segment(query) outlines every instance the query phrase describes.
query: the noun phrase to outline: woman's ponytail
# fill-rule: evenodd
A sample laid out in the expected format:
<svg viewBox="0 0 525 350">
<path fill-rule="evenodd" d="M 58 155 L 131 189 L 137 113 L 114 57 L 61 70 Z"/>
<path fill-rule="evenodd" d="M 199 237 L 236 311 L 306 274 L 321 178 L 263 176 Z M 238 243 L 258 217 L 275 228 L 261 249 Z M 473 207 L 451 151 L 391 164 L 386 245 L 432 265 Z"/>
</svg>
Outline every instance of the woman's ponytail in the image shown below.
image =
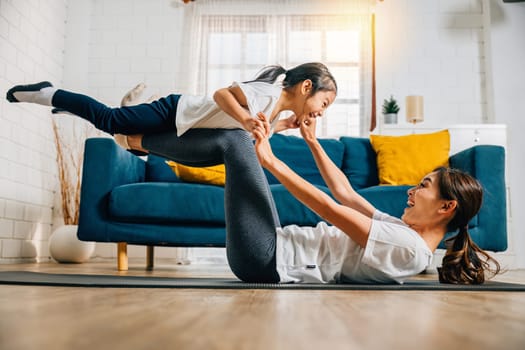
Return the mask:
<svg viewBox="0 0 525 350">
<path fill-rule="evenodd" d="M 468 223 L 478 212 L 482 203 L 483 192 L 481 184 L 471 176 L 456 169 L 444 168 L 436 169 L 441 198 L 448 200 L 455 200 L 457 203 L 455 215 L 447 226 L 449 232 L 459 230 L 457 235 L 444 241 L 447 249 L 443 258 L 442 265 L 438 270 L 440 282 L 458 284 L 482 284 L 485 280 L 485 275 L 487 271 L 495 275 L 500 272 L 500 266 L 498 262 L 474 243 L 468 231 Z"/>
<path fill-rule="evenodd" d="M 446 243 L 448 247 L 442 262 L 442 267 L 438 268 L 440 283 L 465 284 L 482 284 L 485 280 L 485 272 L 490 271 L 494 275 L 500 272 L 500 267 L 499 263 L 476 245 L 471 238 L 466 227 L 463 227 L 455 237 L 449 239 Z M 495 266 L 492 270 L 490 262 Z"/>
</svg>

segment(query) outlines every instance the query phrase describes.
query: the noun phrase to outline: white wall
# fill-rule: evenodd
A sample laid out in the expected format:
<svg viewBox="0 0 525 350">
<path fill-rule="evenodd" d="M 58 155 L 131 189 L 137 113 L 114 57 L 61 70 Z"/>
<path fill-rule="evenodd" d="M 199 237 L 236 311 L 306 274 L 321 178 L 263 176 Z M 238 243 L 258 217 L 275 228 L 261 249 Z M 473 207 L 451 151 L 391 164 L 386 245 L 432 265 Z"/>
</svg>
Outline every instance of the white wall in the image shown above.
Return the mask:
<svg viewBox="0 0 525 350">
<path fill-rule="evenodd" d="M 510 199 L 512 220 L 512 232 L 514 236 L 515 249 L 517 258 L 517 266 L 525 268 L 525 219 L 523 215 L 525 208 L 525 188 L 524 184 L 525 166 L 523 159 L 523 151 L 525 147 L 525 139 L 523 135 L 525 131 L 525 112 L 523 106 L 525 94 L 525 70 L 524 66 L 525 58 L 525 3 L 504 3 L 498 0 L 490 0 L 491 20 L 491 55 L 493 80 L 495 120 L 499 123 L 504 123 L 508 125 L 508 147 L 509 181 L 511 185 Z"/>
<path fill-rule="evenodd" d="M 483 86 L 485 71 L 483 63 L 483 45 L 482 12 L 480 1 L 470 0 L 437 1 L 433 0 L 390 0 L 376 3 L 376 51 L 378 112 L 383 100 L 392 94 L 398 99 L 401 108 L 400 123 L 405 124 L 405 96 L 410 95 L 423 95 L 425 108 L 425 124 L 435 126 L 463 123 L 479 123 L 488 119 Z"/>
<path fill-rule="evenodd" d="M 66 14 L 66 0 L 0 0 L 0 89 L 2 97 L 0 101 L 0 262 L 15 262 L 25 259 L 33 260 L 48 256 L 48 248 L 47 241 L 51 231 L 53 216 L 52 210 L 57 184 L 56 155 L 48 109 L 36 106 L 8 104 L 4 98 L 6 90 L 14 84 L 30 81 L 49 80 L 60 85 L 63 74 L 63 56 Z"/>
</svg>

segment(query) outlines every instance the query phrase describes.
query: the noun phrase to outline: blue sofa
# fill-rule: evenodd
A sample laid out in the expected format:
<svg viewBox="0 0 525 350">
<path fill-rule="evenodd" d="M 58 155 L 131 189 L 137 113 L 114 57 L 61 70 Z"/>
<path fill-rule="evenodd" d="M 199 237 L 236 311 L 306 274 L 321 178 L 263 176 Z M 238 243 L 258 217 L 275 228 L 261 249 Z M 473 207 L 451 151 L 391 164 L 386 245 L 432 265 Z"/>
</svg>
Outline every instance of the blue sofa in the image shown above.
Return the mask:
<svg viewBox="0 0 525 350">
<path fill-rule="evenodd" d="M 165 159 L 151 154 L 146 160 L 135 156 L 116 145 L 111 138 L 93 138 L 86 141 L 82 181 L 78 238 L 85 241 L 110 242 L 118 243 L 118 270 L 126 270 L 128 265 L 126 250 L 127 244 L 147 246 L 147 268 L 153 268 L 153 246 L 194 247 L 225 247 L 224 192 L 222 187 L 181 181 L 165 163 Z M 470 223 L 470 232 L 474 240 L 481 248 L 492 251 L 504 251 L 507 247 L 505 173 L 505 151 L 501 146 L 479 145 L 450 156 L 450 166 L 465 170 L 480 180 L 485 190 L 484 203 L 479 213 Z M 375 153 L 368 138 L 342 137 L 338 139 L 320 139 L 321 143 L 330 157 L 349 178 L 354 188 L 380 210 L 400 217 L 406 204 L 408 186 L 379 186 Z M 298 137 L 275 134 L 270 140 L 275 154 L 303 177 L 328 193 L 326 186 L 304 141 Z M 321 220 L 318 216 L 300 203 L 270 174 L 266 173 L 282 224 L 314 225 Z"/>
</svg>

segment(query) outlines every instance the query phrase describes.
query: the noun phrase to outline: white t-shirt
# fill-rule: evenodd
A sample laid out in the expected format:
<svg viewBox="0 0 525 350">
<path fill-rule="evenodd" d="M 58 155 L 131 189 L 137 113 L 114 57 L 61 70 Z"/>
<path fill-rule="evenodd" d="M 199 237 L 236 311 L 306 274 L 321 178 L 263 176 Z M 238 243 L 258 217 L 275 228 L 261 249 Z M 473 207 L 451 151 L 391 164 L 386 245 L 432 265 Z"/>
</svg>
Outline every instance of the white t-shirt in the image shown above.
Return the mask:
<svg viewBox="0 0 525 350">
<path fill-rule="evenodd" d="M 180 136 L 188 130 L 192 128 L 198 128 L 243 129 L 243 126 L 232 117 L 223 111 L 215 102 L 211 96 L 182 95 L 178 102 L 176 114 L 176 119 L 177 135 Z M 256 117 L 257 112 L 264 112 L 268 118 L 275 107 L 275 105 L 281 94 L 282 88 L 276 85 L 263 82 L 240 83 L 234 82 L 231 86 L 239 86 L 246 97 L 249 112 L 252 117 Z M 277 115 L 271 124 L 273 128 L 281 115 Z"/>
<path fill-rule="evenodd" d="M 374 214 L 366 248 L 361 247 L 337 227 L 321 222 L 315 227 L 301 227 L 292 225 L 277 229 L 277 240 L 276 255 L 277 269 L 281 282 L 316 283 L 403 283 L 404 280 L 421 272 L 431 264 L 433 254 L 419 234 L 410 228 L 399 219 L 376 210 Z"/>
</svg>

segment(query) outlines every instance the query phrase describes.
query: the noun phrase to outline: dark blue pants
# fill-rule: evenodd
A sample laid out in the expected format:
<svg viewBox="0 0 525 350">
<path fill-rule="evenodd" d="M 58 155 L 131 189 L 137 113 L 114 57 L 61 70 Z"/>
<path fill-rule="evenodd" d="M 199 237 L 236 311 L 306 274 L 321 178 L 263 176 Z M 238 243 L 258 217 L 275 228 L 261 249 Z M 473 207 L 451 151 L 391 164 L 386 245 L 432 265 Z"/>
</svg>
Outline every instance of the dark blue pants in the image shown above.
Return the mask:
<svg viewBox="0 0 525 350">
<path fill-rule="evenodd" d="M 138 105 L 115 108 L 109 107 L 88 96 L 63 90 L 57 90 L 53 96 L 52 103 L 54 107 L 58 107 L 89 121 L 98 129 L 111 134 L 142 134 L 176 130 L 175 122 L 177 105 L 180 95 L 173 94 L 155 101 Z"/>
<path fill-rule="evenodd" d="M 279 282 L 279 276 L 276 270 L 276 227 L 280 226 L 275 204 L 265 175 L 257 159 L 252 139 L 246 131 L 239 129 L 191 129 L 179 138 L 176 134 L 175 120 L 177 103 L 180 95 L 171 95 L 149 104 L 118 108 L 111 108 L 87 96 L 59 90 L 53 96 L 53 106 L 62 108 L 91 122 L 99 129 L 109 133 L 136 134 L 145 134 L 141 145 L 152 153 L 192 166 L 207 166 L 225 163 L 226 170 L 225 198 L 226 246 L 228 262 L 234 274 L 243 281 L 272 283 Z"/>
</svg>

